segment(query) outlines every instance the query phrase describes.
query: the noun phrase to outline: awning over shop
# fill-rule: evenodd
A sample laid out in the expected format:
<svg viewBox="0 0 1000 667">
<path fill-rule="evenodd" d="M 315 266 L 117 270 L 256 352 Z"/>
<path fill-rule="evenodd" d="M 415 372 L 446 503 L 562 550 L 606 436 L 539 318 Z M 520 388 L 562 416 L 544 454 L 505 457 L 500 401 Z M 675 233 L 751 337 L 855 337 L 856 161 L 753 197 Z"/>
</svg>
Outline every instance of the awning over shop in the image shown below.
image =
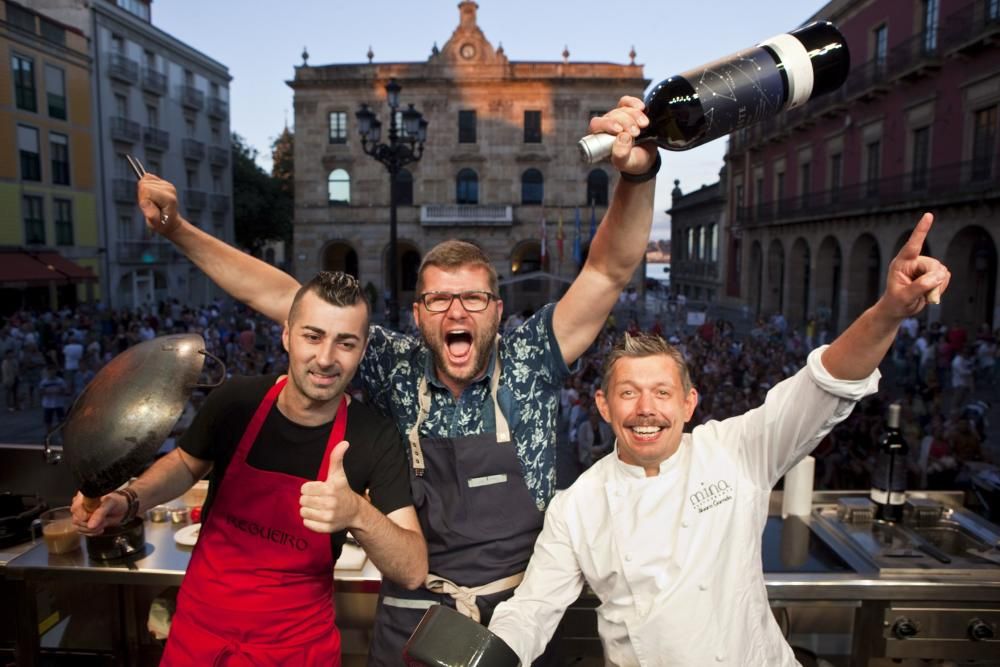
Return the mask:
<svg viewBox="0 0 1000 667">
<path fill-rule="evenodd" d="M 97 276 L 88 268 L 83 267 L 64 257 L 56 251 L 32 251 L 24 249 L 0 250 L 0 286 L 22 286 L 43 285 L 51 283 L 63 283 L 92 282 L 97 280 Z"/>
</svg>

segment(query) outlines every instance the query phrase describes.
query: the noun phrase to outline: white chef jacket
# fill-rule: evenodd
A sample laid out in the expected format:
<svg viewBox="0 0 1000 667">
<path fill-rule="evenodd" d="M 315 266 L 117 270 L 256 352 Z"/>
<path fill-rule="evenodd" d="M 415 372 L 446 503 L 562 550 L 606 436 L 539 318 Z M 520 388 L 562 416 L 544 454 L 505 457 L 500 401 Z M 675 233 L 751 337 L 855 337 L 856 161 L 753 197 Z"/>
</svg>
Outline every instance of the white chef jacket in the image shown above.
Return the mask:
<svg viewBox="0 0 1000 667">
<path fill-rule="evenodd" d="M 568 605 L 577 599 L 586 581 L 599 599 L 598 628 L 608 665 L 627 667 L 730 665 L 780 667 L 798 665 L 769 608 L 761 561 L 761 540 L 768 513 L 770 491 L 787 470 L 809 453 L 835 425 L 847 417 L 857 401 L 877 390 L 879 371 L 860 381 L 837 380 L 828 373 L 819 359 L 826 345 L 811 352 L 805 368 L 770 389 L 763 405 L 742 415 L 701 425 L 683 436 L 678 451 L 661 464 L 658 477 L 646 477 L 643 468 L 622 463 L 617 454 L 603 458 L 551 502 L 524 579 L 512 598 L 498 606 L 488 627 L 514 649 L 524 666 L 541 654 Z"/>
</svg>

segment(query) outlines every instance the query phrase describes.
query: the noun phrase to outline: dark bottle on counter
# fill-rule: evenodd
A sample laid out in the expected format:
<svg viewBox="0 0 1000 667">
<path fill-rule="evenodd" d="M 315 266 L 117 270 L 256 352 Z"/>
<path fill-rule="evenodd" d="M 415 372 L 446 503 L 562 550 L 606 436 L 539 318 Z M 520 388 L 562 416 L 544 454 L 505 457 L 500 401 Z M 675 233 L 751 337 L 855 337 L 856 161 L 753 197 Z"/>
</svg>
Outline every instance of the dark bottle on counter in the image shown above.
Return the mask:
<svg viewBox="0 0 1000 667">
<path fill-rule="evenodd" d="M 872 475 L 870 497 L 876 505 L 876 519 L 894 522 L 901 520 L 905 501 L 908 447 L 900 430 L 900 404 L 894 403 L 889 406 L 886 431 L 879 443 Z"/>
<path fill-rule="evenodd" d="M 805 103 L 815 97 L 836 90 L 845 82 L 850 66 L 850 58 L 846 40 L 831 22 L 818 21 L 784 34 L 778 35 L 753 47 L 660 82 L 646 96 L 645 103 L 650 125 L 643 129 L 636 141 L 653 140 L 659 147 L 669 150 L 687 150 Z M 590 134 L 578 143 L 584 163 L 595 163 L 609 156 L 615 137 L 609 134 Z"/>
</svg>

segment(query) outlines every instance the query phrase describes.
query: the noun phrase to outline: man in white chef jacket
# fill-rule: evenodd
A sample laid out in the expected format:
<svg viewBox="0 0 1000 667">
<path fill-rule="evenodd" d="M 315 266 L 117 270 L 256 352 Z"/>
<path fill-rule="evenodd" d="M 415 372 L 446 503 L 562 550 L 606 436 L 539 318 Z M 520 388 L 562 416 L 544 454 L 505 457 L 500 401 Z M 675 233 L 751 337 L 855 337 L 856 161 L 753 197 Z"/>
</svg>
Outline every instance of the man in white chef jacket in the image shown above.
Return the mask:
<svg viewBox="0 0 1000 667">
<path fill-rule="evenodd" d="M 551 502 L 524 579 L 511 599 L 498 606 L 488 627 L 514 649 L 524 666 L 541 654 L 567 606 L 577 599 L 585 582 L 599 598 L 598 628 L 608 664 L 620 666 L 704 666 L 717 664 L 776 667 L 798 665 L 770 612 L 761 563 L 761 543 L 771 489 L 784 473 L 810 452 L 833 427 L 848 416 L 859 399 L 877 391 L 879 363 L 891 345 L 901 321 L 922 311 L 933 291 L 944 292 L 951 275 L 941 262 L 918 255 L 933 219 L 926 213 L 889 267 L 885 294 L 833 342 L 812 352 L 804 368 L 769 391 L 763 405 L 737 417 L 696 426 L 691 434 L 681 433 L 698 400 L 681 353 L 655 335 L 626 336 L 607 357 L 597 406 L 617 437 L 615 453 L 602 459 Z"/>
</svg>

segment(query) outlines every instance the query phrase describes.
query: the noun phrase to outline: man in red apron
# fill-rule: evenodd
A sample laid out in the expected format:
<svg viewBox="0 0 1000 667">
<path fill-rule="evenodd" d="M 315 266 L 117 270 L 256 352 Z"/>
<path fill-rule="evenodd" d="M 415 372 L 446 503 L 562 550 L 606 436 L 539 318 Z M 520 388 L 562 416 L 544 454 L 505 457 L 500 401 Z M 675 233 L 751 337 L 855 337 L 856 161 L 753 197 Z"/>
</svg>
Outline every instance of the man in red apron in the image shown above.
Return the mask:
<svg viewBox="0 0 1000 667">
<path fill-rule="evenodd" d="M 421 336 L 404 335 L 375 325 L 358 377 L 376 410 L 393 418 L 400 433 L 409 437 L 414 499 L 428 542 L 430 573 L 424 586 L 415 591 L 384 581 L 370 653 L 369 665 L 401 665 L 401 648 L 428 606 L 444 602 L 485 623 L 494 605 L 512 594 L 525 568 L 542 522 L 542 512 L 554 493 L 558 395 L 571 366 L 592 343 L 643 258 L 651 227 L 655 177 L 661 163 L 655 146 L 633 142 L 648 120 L 641 100 L 624 96 L 614 110 L 590 121 L 590 131 L 615 135 L 611 164 L 622 172 L 611 203 L 591 242 L 587 261 L 559 303 L 546 305 L 518 327 L 497 336 L 503 312 L 495 266 L 476 245 L 452 240 L 438 244 L 424 256 L 419 273 L 413 313 Z M 275 320 L 283 319 L 298 285 L 291 277 L 214 239 L 180 217 L 174 186 L 148 174 L 139 183 L 139 201 L 148 225 L 175 243 L 182 252 L 231 295 Z"/>
<path fill-rule="evenodd" d="M 360 403 L 352 403 L 344 391 L 361 360 L 368 331 L 367 304 L 355 278 L 325 271 L 300 290 L 289 313 L 282 339 L 289 354 L 289 377 L 236 378 L 211 394 L 178 448 L 159 461 L 126 490 L 104 496 L 101 507 L 88 517 L 78 495 L 73 512 L 81 529 L 90 534 L 181 493 L 209 470 L 213 473 L 202 529 L 182 586 L 162 665 L 340 665 L 340 641 L 333 604 L 333 567 L 349 528 L 383 575 L 410 589 L 422 584 L 427 573 L 426 548 L 409 495 L 405 460 L 394 426 Z M 372 504 L 360 496 L 367 488 Z"/>
</svg>

